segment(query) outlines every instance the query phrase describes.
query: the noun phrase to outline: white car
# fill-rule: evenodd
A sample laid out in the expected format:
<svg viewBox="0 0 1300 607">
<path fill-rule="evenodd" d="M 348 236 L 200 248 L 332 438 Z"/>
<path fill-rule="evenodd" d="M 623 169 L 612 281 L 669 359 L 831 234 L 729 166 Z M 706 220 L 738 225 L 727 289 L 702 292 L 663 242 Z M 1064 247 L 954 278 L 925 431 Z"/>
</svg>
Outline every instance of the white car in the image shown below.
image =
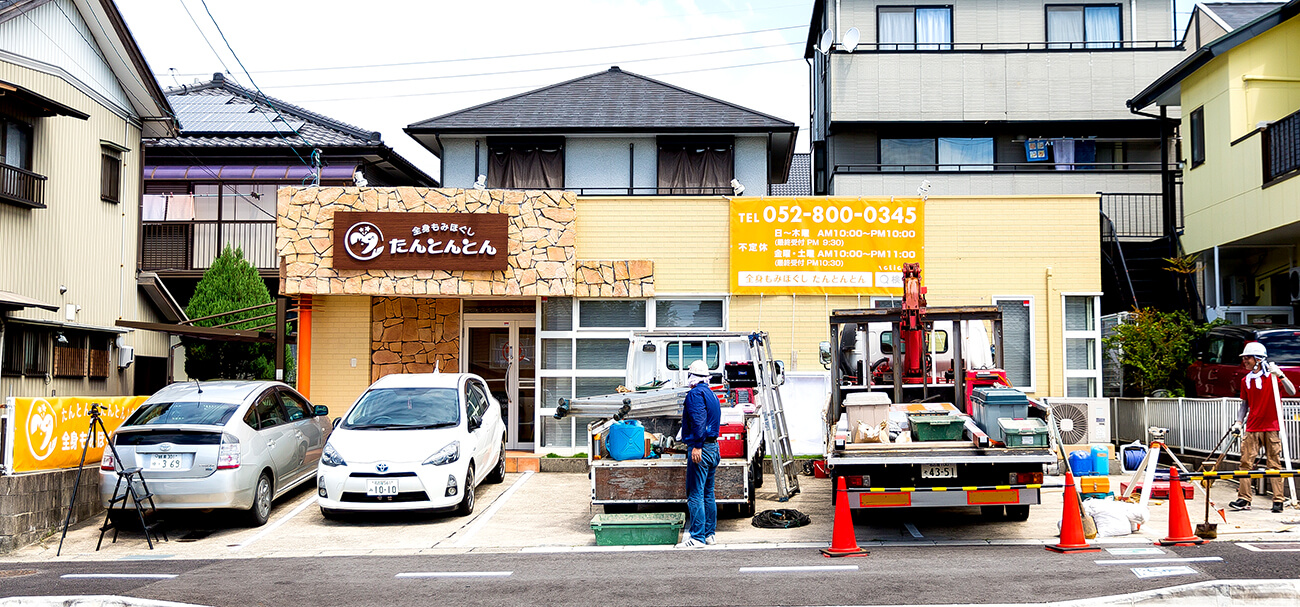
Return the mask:
<svg viewBox="0 0 1300 607">
<path fill-rule="evenodd" d="M 455 510 L 463 516 L 474 510 L 474 489 L 480 482 L 501 483 L 505 472 L 505 427 L 499 403 L 490 394 L 482 377 L 466 373 L 436 373 L 428 374 L 395 374 L 382 377 L 366 390 L 339 421 L 324 448 L 316 476 L 321 514 L 331 519 L 343 511 Z"/>
</svg>

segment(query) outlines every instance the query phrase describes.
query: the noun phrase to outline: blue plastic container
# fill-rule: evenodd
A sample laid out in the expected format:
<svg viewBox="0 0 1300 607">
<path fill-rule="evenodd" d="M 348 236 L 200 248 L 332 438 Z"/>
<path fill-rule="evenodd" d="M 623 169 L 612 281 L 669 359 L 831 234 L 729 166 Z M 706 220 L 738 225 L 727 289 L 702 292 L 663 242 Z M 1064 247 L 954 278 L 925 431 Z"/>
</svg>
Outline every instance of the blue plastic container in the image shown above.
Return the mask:
<svg viewBox="0 0 1300 607">
<path fill-rule="evenodd" d="M 1092 466 L 1093 460 L 1090 451 L 1079 450 L 1071 452 L 1068 456 L 1069 468 L 1075 477 L 1090 476 L 1093 472 Z"/>
<path fill-rule="evenodd" d="M 1109 449 L 1105 446 L 1093 445 L 1091 452 L 1093 460 L 1092 467 L 1092 473 L 1095 475 L 1109 475 L 1110 469 Z"/>
<path fill-rule="evenodd" d="M 643 459 L 645 455 L 645 432 L 640 422 L 636 420 L 627 420 L 612 424 L 609 429 L 606 441 L 606 448 L 611 458 L 617 460 Z"/>
</svg>

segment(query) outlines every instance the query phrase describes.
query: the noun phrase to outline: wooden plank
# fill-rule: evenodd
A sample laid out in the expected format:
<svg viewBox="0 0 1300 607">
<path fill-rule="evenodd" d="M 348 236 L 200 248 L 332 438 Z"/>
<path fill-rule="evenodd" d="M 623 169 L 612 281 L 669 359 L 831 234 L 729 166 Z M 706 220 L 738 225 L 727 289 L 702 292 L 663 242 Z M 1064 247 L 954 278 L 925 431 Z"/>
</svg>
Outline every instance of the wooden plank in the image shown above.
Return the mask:
<svg viewBox="0 0 1300 607">
<path fill-rule="evenodd" d="M 336 212 L 334 216 L 334 246 L 333 267 L 339 269 L 376 270 L 380 269 L 503 270 L 508 266 L 508 238 L 509 216 L 497 213 L 349 212 Z"/>
<path fill-rule="evenodd" d="M 601 501 L 686 501 L 686 464 L 679 465 L 633 466 L 593 466 L 592 472 L 595 476 L 593 500 Z M 745 478 L 746 469 L 744 465 L 722 465 L 715 471 L 715 499 L 720 500 L 741 500 L 748 499 Z"/>
</svg>

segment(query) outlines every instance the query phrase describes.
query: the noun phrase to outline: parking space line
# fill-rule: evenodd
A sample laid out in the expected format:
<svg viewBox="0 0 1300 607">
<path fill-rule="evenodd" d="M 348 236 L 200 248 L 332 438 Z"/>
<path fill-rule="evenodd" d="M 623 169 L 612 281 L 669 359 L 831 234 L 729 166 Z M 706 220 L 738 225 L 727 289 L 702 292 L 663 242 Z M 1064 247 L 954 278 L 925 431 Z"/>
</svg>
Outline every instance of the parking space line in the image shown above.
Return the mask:
<svg viewBox="0 0 1300 607">
<path fill-rule="evenodd" d="M 1141 559 L 1125 559 L 1099 560 L 1093 561 L 1099 565 L 1124 565 L 1154 563 L 1180 563 L 1203 562 L 1219 562 L 1223 561 L 1223 557 L 1188 557 L 1184 558 L 1163 558 Z"/>
<path fill-rule="evenodd" d="M 489 508 L 472 523 L 462 536 L 457 539 L 452 545 L 456 547 L 462 547 L 477 533 L 508 500 L 535 472 L 527 471 L 499 496 Z"/>
<path fill-rule="evenodd" d="M 445 572 L 412 572 L 395 574 L 395 578 L 401 579 L 424 578 L 449 578 L 472 577 L 508 577 L 512 575 L 513 571 L 447 571 Z"/>
<path fill-rule="evenodd" d="M 269 524 L 256 534 L 243 542 L 230 546 L 230 550 L 233 552 L 239 551 L 270 533 L 304 510 L 318 501 L 318 496 L 313 495 L 312 497 L 292 510 L 286 515 Z"/>
<path fill-rule="evenodd" d="M 1252 543 L 1237 543 L 1237 546 L 1255 552 L 1300 552 L 1300 543 L 1294 542 L 1283 542 L 1269 543 L 1265 542 L 1256 544 Z"/>
<path fill-rule="evenodd" d="M 127 574 L 105 573 L 83 573 L 81 574 L 64 574 L 59 577 L 66 579 L 172 579 L 178 577 L 178 574 Z"/>
<path fill-rule="evenodd" d="M 785 572 L 826 572 L 839 571 L 846 572 L 859 570 L 858 565 L 826 565 L 824 566 L 784 566 L 762 567 L 742 567 L 738 569 L 739 573 L 762 573 Z"/>
</svg>

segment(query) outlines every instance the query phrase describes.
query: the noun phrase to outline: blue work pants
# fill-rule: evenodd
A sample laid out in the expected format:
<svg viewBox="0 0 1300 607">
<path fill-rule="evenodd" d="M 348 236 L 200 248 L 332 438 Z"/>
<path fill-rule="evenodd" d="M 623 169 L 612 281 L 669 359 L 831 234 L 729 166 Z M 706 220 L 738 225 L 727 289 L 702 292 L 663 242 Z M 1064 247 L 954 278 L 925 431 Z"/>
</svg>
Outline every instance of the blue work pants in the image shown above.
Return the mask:
<svg viewBox="0 0 1300 607">
<path fill-rule="evenodd" d="M 688 451 L 687 466 L 687 502 L 689 518 L 689 536 L 700 542 L 716 532 L 717 510 L 714 485 L 716 469 L 720 461 L 719 447 L 716 442 L 703 444 L 701 462 L 697 464 L 691 460 Z"/>
</svg>

